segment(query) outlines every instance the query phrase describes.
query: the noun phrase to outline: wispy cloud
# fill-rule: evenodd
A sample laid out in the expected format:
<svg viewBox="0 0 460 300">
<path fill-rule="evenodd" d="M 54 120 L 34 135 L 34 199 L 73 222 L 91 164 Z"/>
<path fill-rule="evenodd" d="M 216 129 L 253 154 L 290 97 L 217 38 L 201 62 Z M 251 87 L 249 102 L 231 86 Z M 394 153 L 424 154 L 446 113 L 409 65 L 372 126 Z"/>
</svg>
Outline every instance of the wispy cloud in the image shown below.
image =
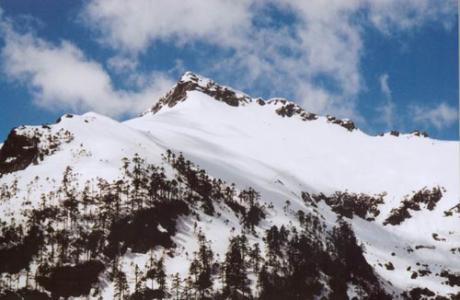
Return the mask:
<svg viewBox="0 0 460 300">
<path fill-rule="evenodd" d="M 319 113 L 328 113 L 359 119 L 360 115 L 357 106 L 357 97 L 365 85 L 361 72 L 361 59 L 363 55 L 363 32 L 366 27 L 372 26 L 386 35 L 414 29 L 428 21 L 437 21 L 446 23 L 455 17 L 456 1 L 414 0 L 402 1 L 396 0 L 306 0 L 243 0 L 239 1 L 223 0 L 198 0 L 194 1 L 170 0 L 89 0 L 84 2 L 79 22 L 90 28 L 102 47 L 111 49 L 114 55 L 106 61 L 107 70 L 102 63 L 91 59 L 71 41 L 52 43 L 30 33 L 16 32 L 3 17 L 3 36 L 5 45 L 2 50 L 3 70 L 12 80 L 18 80 L 30 88 L 38 105 L 52 109 L 59 107 L 80 110 L 90 109 L 113 115 L 137 112 L 152 104 L 166 86 L 172 84 L 167 72 L 144 74 L 139 71 L 139 59 L 158 43 L 165 42 L 178 47 L 190 46 L 198 42 L 209 45 L 225 54 L 214 57 L 206 57 L 199 63 L 200 69 L 241 89 L 250 88 L 264 90 L 271 96 L 285 96 L 298 101 L 307 109 Z M 382 90 L 388 102 L 384 112 L 389 121 L 393 109 L 388 77 L 382 79 Z M 115 86 L 110 74 L 126 74 L 127 82 L 132 83 L 134 90 L 124 90 Z M 270 10 L 286 15 L 286 19 L 280 21 Z"/>
<path fill-rule="evenodd" d="M 388 100 L 392 98 L 392 92 L 390 88 L 388 80 L 389 80 L 389 76 L 387 73 L 383 73 L 385 74 L 380 75 L 379 80 L 381 93 L 382 92 Z"/>
<path fill-rule="evenodd" d="M 389 75 L 386 73 L 379 75 L 379 79 L 380 90 L 384 97 L 383 102 L 377 106 L 377 110 L 379 114 L 377 121 L 384 123 L 387 129 L 393 129 L 395 122 L 395 110 L 396 108 L 392 98 L 392 92 L 389 83 Z"/>
<path fill-rule="evenodd" d="M 447 103 L 443 102 L 438 105 L 433 107 L 429 107 L 415 104 L 410 107 L 410 113 L 415 123 L 419 124 L 425 128 L 431 126 L 432 126 L 439 130 L 449 127 L 457 123 L 458 119 L 458 108 L 450 106 Z"/>
</svg>

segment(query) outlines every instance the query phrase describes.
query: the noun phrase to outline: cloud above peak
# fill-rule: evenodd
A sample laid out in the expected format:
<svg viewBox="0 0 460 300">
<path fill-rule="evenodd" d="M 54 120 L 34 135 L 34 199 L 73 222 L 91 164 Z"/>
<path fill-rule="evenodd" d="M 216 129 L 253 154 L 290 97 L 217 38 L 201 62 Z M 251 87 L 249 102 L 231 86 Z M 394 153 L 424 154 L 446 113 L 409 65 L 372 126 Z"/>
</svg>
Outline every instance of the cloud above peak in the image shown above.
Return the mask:
<svg viewBox="0 0 460 300">
<path fill-rule="evenodd" d="M 30 89 L 37 105 L 53 110 L 57 108 L 78 111 L 93 110 L 114 116 L 132 114 L 146 109 L 167 89 L 174 84 L 169 75 L 185 68 L 201 73 L 242 90 L 249 90 L 256 96 L 274 97 L 279 96 L 292 99 L 310 111 L 322 114 L 331 114 L 364 122 L 357 98 L 367 87 L 362 71 L 362 59 L 366 51 L 365 31 L 369 28 L 381 33 L 383 38 L 390 38 L 393 33 L 407 32 L 432 21 L 448 26 L 456 20 L 456 0 L 409 0 L 402 2 L 398 0 L 243 0 L 239 1 L 225 0 L 88 0 L 82 2 L 77 25 L 89 28 L 91 33 L 89 37 L 97 41 L 104 61 L 97 61 L 91 58 L 90 49 L 78 47 L 80 41 L 51 42 L 26 30 L 14 30 L 9 20 L 2 17 L 4 46 L 1 51 L 3 72 L 12 80 L 19 81 Z M 393 113 L 395 109 L 387 74 L 380 78 L 380 87 L 385 100 L 380 110 L 387 124 L 394 124 Z M 175 61 L 164 62 L 157 49 L 166 44 L 169 49 L 186 52 L 188 57 L 177 57 Z M 145 61 L 152 63 L 152 67 L 144 65 Z"/>
<path fill-rule="evenodd" d="M 135 60 L 139 54 L 143 53 L 160 41 L 174 44 L 178 47 L 192 45 L 196 42 L 206 43 L 226 53 L 214 60 L 210 57 L 201 62 L 200 72 L 223 78 L 232 78 L 231 73 L 238 74 L 230 83 L 242 89 L 269 86 L 269 96 L 280 96 L 289 97 L 302 103 L 306 109 L 321 113 L 332 113 L 341 116 L 359 118 L 356 99 L 365 86 L 360 70 L 363 51 L 363 28 L 372 26 L 386 35 L 415 28 L 429 21 L 438 20 L 446 23 L 455 16 L 456 2 L 451 0 L 441 2 L 433 0 L 410 0 L 402 2 L 397 0 L 309 0 L 281 0 L 277 1 L 245 0 L 240 1 L 216 0 L 183 1 L 179 0 L 88 0 L 81 14 L 84 24 L 94 31 L 101 44 L 116 49 Z"/>
</svg>

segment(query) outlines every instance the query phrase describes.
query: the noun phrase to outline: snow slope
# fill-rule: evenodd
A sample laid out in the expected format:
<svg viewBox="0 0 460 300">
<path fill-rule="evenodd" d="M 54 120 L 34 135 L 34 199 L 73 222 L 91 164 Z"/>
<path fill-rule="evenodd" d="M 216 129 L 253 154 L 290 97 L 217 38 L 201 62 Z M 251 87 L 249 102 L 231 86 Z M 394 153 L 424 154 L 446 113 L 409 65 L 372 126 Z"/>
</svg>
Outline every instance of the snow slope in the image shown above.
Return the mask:
<svg viewBox="0 0 460 300">
<path fill-rule="evenodd" d="M 460 258 L 448 251 L 460 244 L 460 218 L 445 218 L 443 212 L 459 203 L 459 143 L 455 141 L 443 141 L 406 134 L 397 137 L 389 134 L 382 136 L 370 136 L 359 130 L 350 131 L 327 121 L 327 117 L 320 117 L 316 120 L 303 121 L 296 117 L 281 117 L 274 112 L 282 103 L 261 105 L 254 101 L 239 107 L 230 106 L 198 91 L 188 91 L 187 100 L 176 104 L 173 108 L 165 107 L 154 114 L 148 114 L 124 123 L 128 126 L 147 133 L 161 146 L 180 152 L 215 176 L 230 182 L 249 184 L 262 193 L 262 199 L 281 207 L 286 199 L 294 199 L 301 208 L 302 204 L 299 196 L 301 191 L 331 193 L 335 191 L 346 191 L 371 194 L 386 193 L 385 202 L 380 208 L 381 212 L 376 223 L 370 223 L 357 218 L 353 220 L 354 229 L 366 248 L 366 256 L 379 274 L 392 283 L 394 287 L 403 290 L 415 285 L 406 268 L 417 263 L 449 267 L 460 272 Z M 383 226 L 382 223 L 392 208 L 398 207 L 404 196 L 426 187 L 432 187 L 440 185 L 447 190 L 434 211 L 421 211 L 399 226 Z M 417 282 L 435 291 L 444 291 L 448 288 L 432 275 Z M 435 246 L 437 250 L 420 250 L 409 256 L 405 249 L 412 245 L 426 245 Z M 389 271 L 377 264 L 392 261 L 397 271 Z M 447 238 L 446 242 L 436 242 L 432 237 L 433 232 Z"/>
<path fill-rule="evenodd" d="M 250 186 L 261 193 L 261 202 L 274 205 L 274 210 L 260 226 L 260 231 L 273 225 L 294 222 L 293 214 L 283 212 L 288 199 L 292 213 L 300 210 L 312 211 L 301 198 L 301 192 L 331 194 L 337 191 L 344 191 L 374 195 L 385 193 L 383 204 L 379 205 L 380 213 L 373 222 L 357 217 L 349 219 L 358 238 L 365 248 L 365 257 L 385 284 L 388 290 L 397 294 L 415 287 L 426 287 L 441 295 L 458 292 L 458 286 L 446 285 L 438 273 L 445 269 L 460 273 L 460 253 L 451 250 L 460 246 L 460 218 L 458 214 L 446 218 L 444 212 L 458 204 L 460 198 L 459 141 L 441 141 L 412 134 L 371 136 L 358 129 L 349 129 L 324 116 L 306 119 L 301 114 L 281 115 L 278 110 L 290 103 L 282 100 L 258 101 L 240 92 L 234 92 L 231 104 L 218 91 L 232 89 L 219 86 L 208 79 L 188 73 L 180 81 L 194 85 L 180 91 L 181 97 L 150 110 L 141 116 L 121 123 L 94 113 L 62 118 L 60 122 L 51 126 L 51 132 L 55 133 L 62 129 L 69 131 L 72 135 L 71 141 L 59 145 L 58 150 L 35 165 L 1 176 L 0 184 L 11 184 L 15 179 L 22 188 L 35 179 L 39 187 L 26 195 L 25 187 L 15 198 L 35 197 L 56 187 L 66 167 L 72 166 L 81 183 L 99 177 L 112 180 L 119 176 L 122 158 L 138 154 L 150 163 L 162 165 L 161 154 L 169 149 L 184 156 L 207 171 L 211 176 L 235 184 L 240 190 Z M 438 186 L 444 189 L 443 196 L 433 210 L 423 209 L 411 212 L 411 217 L 398 225 L 382 225 L 393 209 L 398 208 L 404 198 L 426 187 L 430 189 Z M 229 224 L 222 219 L 204 216 L 198 225 L 212 242 L 213 248 L 222 257 L 225 253 L 232 228 L 241 229 L 238 219 L 229 215 Z M 175 240 L 183 249 L 182 255 L 168 259 L 166 266 L 169 273 L 185 274 L 189 267 L 184 252 L 192 253 L 197 246 L 190 221 L 183 220 Z M 1 219 L 20 218 L 21 202 L 11 200 L 0 203 Z M 322 201 L 318 206 L 326 222 L 332 226 L 338 216 Z M 129 254 L 124 257 L 126 265 L 135 262 L 141 265 L 149 258 L 145 255 Z M 421 268 L 425 263 L 430 267 L 431 274 L 412 279 L 412 272 Z M 109 284 L 103 291 L 104 298 L 113 298 L 113 287 Z M 389 261 L 394 265 L 394 271 L 384 267 Z M 25 127 L 25 131 L 33 131 L 35 127 Z M 261 238 L 251 237 L 253 242 Z M 424 246 L 414 250 L 417 245 Z"/>
</svg>

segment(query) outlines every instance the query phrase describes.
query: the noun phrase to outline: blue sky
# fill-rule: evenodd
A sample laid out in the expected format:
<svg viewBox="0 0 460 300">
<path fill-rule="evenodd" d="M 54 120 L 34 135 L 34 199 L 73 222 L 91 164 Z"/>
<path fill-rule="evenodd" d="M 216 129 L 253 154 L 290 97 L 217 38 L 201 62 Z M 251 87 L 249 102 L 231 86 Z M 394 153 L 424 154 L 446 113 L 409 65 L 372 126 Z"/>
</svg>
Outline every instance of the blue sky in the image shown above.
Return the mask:
<svg viewBox="0 0 460 300">
<path fill-rule="evenodd" d="M 11 128 L 23 124 L 38 124 L 53 121 L 65 112 L 80 113 L 91 110 L 122 120 L 145 110 L 155 103 L 156 99 L 171 87 L 184 71 L 190 70 L 241 90 L 255 97 L 284 97 L 295 101 L 309 111 L 352 118 L 364 131 L 373 134 L 394 129 L 409 131 L 416 129 L 427 130 L 431 136 L 441 139 L 458 140 L 458 34 L 457 1 L 409 0 L 402 2 L 394 0 L 333 0 L 329 1 L 271 0 L 245 0 L 239 1 L 217 0 L 184 1 L 174 0 L 88 0 L 84 1 L 56 0 L 2 0 L 0 4 L 0 52 L 1 58 L 0 91 L 2 98 L 0 113 L 0 139 L 4 139 Z"/>
</svg>

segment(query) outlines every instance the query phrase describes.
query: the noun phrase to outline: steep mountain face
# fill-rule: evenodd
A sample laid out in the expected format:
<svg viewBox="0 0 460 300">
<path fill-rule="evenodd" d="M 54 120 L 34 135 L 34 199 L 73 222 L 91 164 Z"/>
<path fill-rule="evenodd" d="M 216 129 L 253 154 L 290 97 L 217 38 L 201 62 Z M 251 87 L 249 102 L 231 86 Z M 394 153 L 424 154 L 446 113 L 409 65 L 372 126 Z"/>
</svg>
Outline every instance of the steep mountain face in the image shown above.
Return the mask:
<svg viewBox="0 0 460 300">
<path fill-rule="evenodd" d="M 362 132 L 349 120 L 315 115 L 284 99 L 257 99 L 194 74 L 187 72 L 173 88 L 142 116 L 121 123 L 94 113 L 64 116 L 55 124 L 14 129 L 0 149 L 0 276 L 1 299 L 47 299 L 63 297 L 106 299 L 191 299 L 458 299 L 460 295 L 460 213 L 459 142 L 433 140 L 420 133 L 370 136 Z"/>
</svg>

